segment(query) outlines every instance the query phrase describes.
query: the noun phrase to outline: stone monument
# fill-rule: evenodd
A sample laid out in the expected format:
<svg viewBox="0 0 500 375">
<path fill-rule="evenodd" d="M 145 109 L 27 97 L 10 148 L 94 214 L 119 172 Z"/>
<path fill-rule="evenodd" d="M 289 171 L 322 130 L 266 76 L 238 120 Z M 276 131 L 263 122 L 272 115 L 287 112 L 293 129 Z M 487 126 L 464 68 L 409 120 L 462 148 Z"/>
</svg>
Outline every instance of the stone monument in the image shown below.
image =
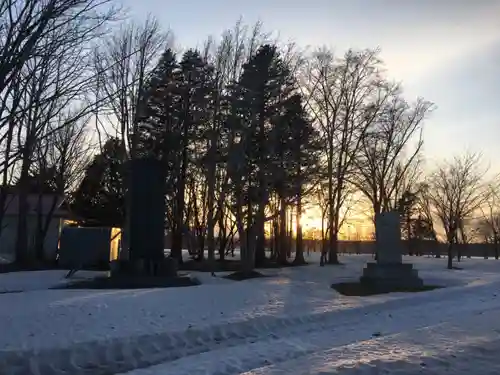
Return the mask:
<svg viewBox="0 0 500 375">
<path fill-rule="evenodd" d="M 386 290 L 418 288 L 423 286 L 423 281 L 418 275 L 418 271 L 414 269 L 412 264 L 402 263 L 402 257 L 403 251 L 402 246 L 400 226 L 400 213 L 395 211 L 377 214 L 375 218 L 376 236 L 376 245 L 377 261 L 368 263 L 364 269 L 360 281 L 377 289 Z"/>
<path fill-rule="evenodd" d="M 171 259 L 165 259 L 164 254 L 165 214 L 165 201 L 164 194 L 165 188 L 164 165 L 158 160 L 147 158 L 140 158 L 128 161 L 127 166 L 128 177 L 127 206 L 126 214 L 127 220 L 125 231 L 128 248 L 128 259 L 121 262 L 116 269 L 116 273 L 126 273 L 139 276 L 176 276 L 176 266 Z"/>
</svg>

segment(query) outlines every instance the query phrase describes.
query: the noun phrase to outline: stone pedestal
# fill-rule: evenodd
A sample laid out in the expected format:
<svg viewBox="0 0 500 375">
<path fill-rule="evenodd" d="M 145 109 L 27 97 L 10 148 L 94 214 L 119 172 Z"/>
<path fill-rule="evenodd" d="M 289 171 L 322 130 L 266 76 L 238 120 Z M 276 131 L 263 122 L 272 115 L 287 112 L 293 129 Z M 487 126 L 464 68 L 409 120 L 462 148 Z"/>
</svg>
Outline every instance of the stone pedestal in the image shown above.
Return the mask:
<svg viewBox="0 0 500 375">
<path fill-rule="evenodd" d="M 377 233 L 376 234 L 377 241 L 376 245 L 377 257 L 377 263 L 368 263 L 363 271 L 363 275 L 360 279 L 361 283 L 365 283 L 371 287 L 381 290 L 408 289 L 423 287 L 423 282 L 418 275 L 418 271 L 414 269 L 412 264 L 406 264 L 402 263 L 402 248 L 400 228 L 400 217 L 398 212 L 386 212 L 377 215 L 375 219 Z"/>
<path fill-rule="evenodd" d="M 136 260 L 119 260 L 111 262 L 111 277 L 117 277 L 123 276 L 128 277 L 145 277 L 176 278 L 178 275 L 178 267 L 177 260 L 172 258 L 165 258 L 158 261 L 147 261 L 142 259 Z"/>
<path fill-rule="evenodd" d="M 423 287 L 423 280 L 418 275 L 418 271 L 414 269 L 412 264 L 397 263 L 391 264 L 368 263 L 363 271 L 363 275 L 360 279 L 361 282 L 381 290 L 408 289 L 419 288 Z"/>
</svg>

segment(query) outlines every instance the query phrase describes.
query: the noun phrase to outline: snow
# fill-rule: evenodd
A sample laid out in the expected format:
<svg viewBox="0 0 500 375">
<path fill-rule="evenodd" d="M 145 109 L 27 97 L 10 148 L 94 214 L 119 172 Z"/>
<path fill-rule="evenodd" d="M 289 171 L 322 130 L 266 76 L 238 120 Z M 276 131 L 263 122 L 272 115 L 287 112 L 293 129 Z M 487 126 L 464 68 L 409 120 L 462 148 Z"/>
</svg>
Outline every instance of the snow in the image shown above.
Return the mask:
<svg viewBox="0 0 500 375">
<path fill-rule="evenodd" d="M 272 375 L 277 374 L 371 374 L 374 366 L 393 374 L 415 374 L 424 369 L 438 375 L 441 368 L 454 368 L 456 375 L 473 372 L 474 359 L 483 364 L 495 360 L 494 352 L 500 349 L 500 322 L 497 317 L 500 310 L 500 260 L 464 259 L 459 270 L 446 270 L 446 260 L 421 257 L 405 257 L 405 261 L 414 263 L 425 283 L 449 287 L 416 294 L 397 293 L 368 297 L 344 297 L 329 287 L 331 283 L 358 279 L 369 255 L 341 256 L 342 266 L 319 267 L 316 253 L 310 255 L 316 263 L 303 267 L 267 270 L 262 272 L 272 277 L 236 282 L 195 273 L 204 283 L 197 287 L 141 290 L 47 290 L 63 282 L 66 271 L 21 272 L 0 275 L 0 373 L 7 373 L 17 366 L 18 373 L 56 374 L 60 369 L 73 374 L 85 373 L 100 374 L 120 373 L 128 375 L 205 374 L 231 375 L 236 374 Z M 95 274 L 81 271 L 76 277 L 88 277 Z"/>
<path fill-rule="evenodd" d="M 378 373 L 378 374 L 409 375 L 426 373 L 431 374 L 446 374 L 465 375 L 476 374 L 500 374 L 500 363 L 497 358 L 500 347 L 500 330 L 492 328 L 492 322 L 498 319 L 498 310 L 481 313 L 470 313 L 462 316 L 460 323 L 447 322 L 416 329 L 410 329 L 378 339 L 365 340 L 304 356 L 299 359 L 286 361 L 273 366 L 266 366 L 244 373 L 244 375 L 282 375 L 286 374 L 301 375 L 322 375 L 333 374 L 360 375 Z"/>
<path fill-rule="evenodd" d="M 0 293 L 14 293 L 48 289 L 68 282 L 72 280 L 93 277 L 101 273 L 100 272 L 84 271 L 80 271 L 70 280 L 64 278 L 68 274 L 68 270 L 50 270 L 48 271 L 33 271 L 13 272 L 4 274 L 0 274 Z"/>
</svg>

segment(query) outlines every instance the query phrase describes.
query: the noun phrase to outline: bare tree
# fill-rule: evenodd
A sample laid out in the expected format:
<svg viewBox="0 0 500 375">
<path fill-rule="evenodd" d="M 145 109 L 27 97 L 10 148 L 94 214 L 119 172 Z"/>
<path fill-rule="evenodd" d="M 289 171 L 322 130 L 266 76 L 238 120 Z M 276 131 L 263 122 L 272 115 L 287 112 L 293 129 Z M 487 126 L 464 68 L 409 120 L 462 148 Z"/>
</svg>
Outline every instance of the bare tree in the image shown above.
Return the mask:
<svg viewBox="0 0 500 375">
<path fill-rule="evenodd" d="M 267 37 L 262 31 L 262 25 L 258 22 L 250 28 L 244 25 L 240 18 L 233 28 L 224 31 L 218 44 L 212 39 L 208 40 L 205 47 L 206 57 L 213 65 L 215 69 L 214 111 L 211 123 L 207 130 L 207 138 L 208 142 L 204 168 L 207 187 L 207 245 L 209 262 L 213 262 L 215 251 L 215 232 L 216 224 L 219 223 L 219 237 L 225 229 L 224 224 L 228 215 L 232 215 L 228 210 L 226 202 L 229 192 L 229 175 L 227 171 L 228 165 L 224 163 L 219 150 L 229 146 L 233 143 L 235 134 L 224 135 L 223 129 L 229 113 L 225 101 L 225 93 L 229 85 L 236 81 L 240 74 L 243 64 L 255 53 L 257 48 Z"/>
<path fill-rule="evenodd" d="M 20 108 L 26 108 L 25 112 L 16 118 L 17 126 L 16 142 L 20 152 L 19 179 L 18 185 L 19 197 L 19 210 L 17 250 L 20 260 L 24 259 L 22 253 L 27 250 L 25 221 L 28 207 L 26 199 L 28 192 L 29 174 L 33 164 L 37 144 L 49 140 L 52 135 L 68 126 L 79 119 L 81 115 L 79 109 L 68 112 L 66 116 L 62 116 L 64 109 L 68 110 L 80 98 L 82 85 L 75 85 L 86 72 L 85 58 L 80 47 L 72 49 L 65 45 L 60 45 L 57 38 L 47 41 L 47 51 L 45 55 L 29 61 L 21 72 L 19 80 L 20 85 L 26 85 L 20 103 Z M 76 118 L 71 118 L 67 115 L 76 113 Z M 71 55 L 75 60 L 67 58 Z"/>
<path fill-rule="evenodd" d="M 19 210 L 16 249 L 19 261 L 26 260 L 27 240 L 27 178 L 32 164 L 35 145 L 50 133 L 44 132 L 64 108 L 77 108 L 81 106 L 80 102 L 92 79 L 88 72 L 88 54 L 96 38 L 106 32 L 105 26 L 113 19 L 117 13 L 108 0 L 49 0 L 45 1 L 21 0 L 5 2 L 0 6 L 0 45 L 2 57 L 0 65 L 0 141 L 4 149 L 2 164 L 3 182 L 13 166 L 14 173 L 18 176 Z M 76 117 L 66 120 L 74 121 L 84 116 L 89 107 L 72 112 Z M 59 127 L 64 127 L 67 123 L 60 123 Z"/>
<path fill-rule="evenodd" d="M 428 183 L 427 196 L 432 206 L 435 215 L 444 229 L 446 241 L 448 245 L 448 269 L 452 269 L 453 265 L 452 262 L 454 245 L 458 243 L 459 237 L 460 229 L 464 222 L 472 217 L 483 205 L 487 201 L 489 194 L 488 187 L 485 183 L 483 177 L 486 172 L 485 168 L 481 164 L 481 156 L 478 154 L 467 154 L 460 157 L 456 157 L 451 161 L 444 161 L 428 179 Z"/>
<path fill-rule="evenodd" d="M 419 157 L 423 143 L 422 132 L 422 123 L 426 116 L 433 107 L 431 103 L 420 99 L 412 106 L 403 99 L 399 88 L 394 88 L 390 98 L 384 105 L 377 118 L 371 125 L 362 141 L 360 157 L 356 161 L 357 175 L 353 182 L 370 201 L 375 215 L 394 209 L 406 186 L 414 184 L 415 180 L 418 176 Z"/>
<path fill-rule="evenodd" d="M 87 63 L 86 55 L 94 40 L 106 32 L 105 26 L 111 21 L 116 19 L 119 10 L 111 6 L 112 0 L 48 0 L 44 1 L 28 0 L 4 1 L 0 6 L 0 143 L 6 142 L 8 154 L 2 161 L 3 170 L 8 169 L 19 154 L 15 154 L 10 148 L 15 128 L 19 118 L 24 116 L 32 107 L 21 106 L 26 90 L 32 90 L 33 76 L 48 58 L 64 60 L 64 65 L 59 64 L 59 73 L 66 78 L 57 77 L 59 81 L 65 80 L 67 85 L 62 88 L 66 93 L 70 91 L 81 93 L 91 78 L 79 68 Z M 64 96 L 63 92 L 52 90 L 52 95 L 46 95 L 37 102 L 38 106 L 45 105 L 55 99 Z M 69 84 L 68 75 L 75 79 Z M 46 87 L 51 82 L 45 82 Z"/>
<path fill-rule="evenodd" d="M 98 118 L 100 124 L 104 123 L 101 118 L 108 119 L 105 123 L 114 128 L 115 136 L 123 140 L 124 154 L 133 158 L 137 142 L 134 135 L 138 133 L 137 129 L 141 102 L 148 79 L 161 53 L 170 46 L 172 39 L 172 34 L 162 30 L 157 20 L 150 15 L 142 25 L 132 21 L 126 22 L 98 48 L 94 55 L 95 73 L 98 77 L 96 88 L 96 96 L 103 99 Z"/>
<path fill-rule="evenodd" d="M 73 190 L 81 180 L 90 161 L 93 149 L 87 129 L 85 120 L 73 122 L 62 128 L 58 128 L 58 121 L 51 125 L 57 130 L 46 129 L 47 136 L 34 147 L 34 160 L 31 167 L 30 174 L 38 188 L 38 210 L 37 231 L 35 235 L 35 250 L 39 261 L 47 261 L 45 254 L 44 242 L 55 212 L 62 201 L 67 198 L 67 193 Z M 51 201 L 47 203 L 45 212 L 41 208 L 45 193 L 53 193 Z M 67 117 L 72 117 L 72 113 L 61 115 L 60 121 L 65 123 Z"/>
<path fill-rule="evenodd" d="M 64 113 L 59 116 L 59 121 L 54 122 L 51 127 L 55 127 L 58 129 L 54 131 L 50 128 L 45 130 L 48 134 L 43 141 L 37 144 L 34 151 L 34 162 L 32 166 L 31 173 L 37 175 L 43 171 L 53 170 L 53 184 L 54 188 L 59 194 L 64 195 L 74 190 L 80 183 L 91 160 L 93 152 L 95 149 L 90 134 L 88 124 L 89 116 L 78 121 L 67 123 L 66 118 L 72 117 L 72 113 Z M 65 122 L 67 125 L 62 128 L 58 128 L 58 122 Z"/>
<path fill-rule="evenodd" d="M 0 6 L 0 91 L 3 97 L 13 81 L 26 63 L 45 49 L 38 42 L 52 37 L 54 33 L 59 34 L 60 30 L 67 30 L 70 24 L 72 30 L 83 29 L 74 26 L 77 24 L 81 26 L 85 23 L 85 32 L 79 34 L 71 33 L 65 36 L 75 42 L 81 42 L 82 37 L 93 38 L 95 32 L 100 30 L 105 23 L 115 17 L 117 9 L 110 5 L 112 0 L 16 0 L 12 1 L 1 1 Z M 5 108 L 2 108 L 2 115 Z"/>
<path fill-rule="evenodd" d="M 480 208 L 481 214 L 477 221 L 476 228 L 479 235 L 481 235 L 486 243 L 494 244 L 494 253 L 495 259 L 499 260 L 500 232 L 500 197 L 498 191 L 498 184 L 489 184 L 487 198 L 484 203 Z"/>
<path fill-rule="evenodd" d="M 315 54 L 313 59 L 307 67 L 301 86 L 306 98 L 310 110 L 324 138 L 325 151 L 324 158 L 326 166 L 325 175 L 328 187 L 327 199 L 328 212 L 326 216 L 328 224 L 329 263 L 338 263 L 337 251 L 338 245 L 338 234 L 341 224 L 342 208 L 349 191 L 349 183 L 354 168 L 357 155 L 361 149 L 366 132 L 370 129 L 387 99 L 388 93 L 385 83 L 381 76 L 381 63 L 376 50 L 348 51 L 342 59 L 335 58 L 333 54 L 326 50 L 321 50 Z"/>
<path fill-rule="evenodd" d="M 378 214 L 396 209 L 396 205 L 407 187 L 413 185 L 418 175 L 419 157 L 423 143 L 422 132 L 422 122 L 434 105 L 420 98 L 413 106 L 403 99 L 401 91 L 397 85 L 389 89 L 390 95 L 377 114 L 377 119 L 373 121 L 362 140 L 361 151 L 355 162 L 357 170 L 352 182 L 371 202 L 374 222 Z M 375 224 L 375 234 L 377 239 L 379 233 Z M 413 148 L 411 142 L 415 142 Z"/>
</svg>

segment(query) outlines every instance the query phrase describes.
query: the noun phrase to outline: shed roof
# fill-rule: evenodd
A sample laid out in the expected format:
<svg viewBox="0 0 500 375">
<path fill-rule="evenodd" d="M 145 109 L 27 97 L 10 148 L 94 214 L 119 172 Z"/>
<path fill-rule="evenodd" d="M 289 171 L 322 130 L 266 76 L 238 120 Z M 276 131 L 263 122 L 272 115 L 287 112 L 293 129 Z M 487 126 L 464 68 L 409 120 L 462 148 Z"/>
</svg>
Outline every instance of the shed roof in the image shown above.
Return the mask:
<svg viewBox="0 0 500 375">
<path fill-rule="evenodd" d="M 52 212 L 54 216 L 63 217 L 69 216 L 68 210 L 63 206 L 64 196 L 55 194 L 28 194 L 27 198 L 28 206 L 28 215 L 39 215 L 37 214 L 47 215 Z M 19 194 L 9 194 L 6 197 L 4 208 L 4 215 L 11 215 L 15 216 L 19 215 Z"/>
</svg>

